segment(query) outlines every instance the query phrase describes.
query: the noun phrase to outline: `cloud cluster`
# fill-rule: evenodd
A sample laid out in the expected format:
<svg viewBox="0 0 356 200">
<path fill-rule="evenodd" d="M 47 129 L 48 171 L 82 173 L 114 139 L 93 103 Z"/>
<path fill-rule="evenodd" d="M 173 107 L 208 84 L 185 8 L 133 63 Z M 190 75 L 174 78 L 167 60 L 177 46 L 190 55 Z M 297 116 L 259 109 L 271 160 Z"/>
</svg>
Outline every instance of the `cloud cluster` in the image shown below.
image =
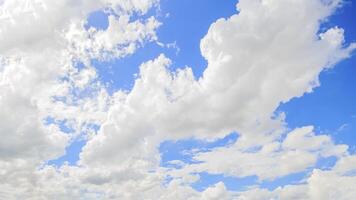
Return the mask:
<svg viewBox="0 0 356 200">
<path fill-rule="evenodd" d="M 355 159 L 355 155 L 342 157 L 331 170 L 326 170 L 314 169 L 311 174 L 304 183 L 296 185 L 290 185 L 282 187 L 279 187 L 273 191 L 269 191 L 265 189 L 260 189 L 258 188 L 249 190 L 245 192 L 239 194 L 237 199 L 242 199 L 240 200 L 249 199 L 295 199 L 340 199 L 345 200 L 354 198 L 356 194 L 352 187 L 355 183 L 356 179 L 354 175 L 355 170 L 354 165 Z"/>
<path fill-rule="evenodd" d="M 2 138 L 0 145 L 0 176 L 3 180 L 0 185 L 0 199 L 49 199 L 41 194 L 42 169 L 47 161 L 59 157 L 65 153 L 65 147 L 79 134 L 84 131 L 88 134 L 90 124 L 100 123 L 106 116 L 105 111 L 109 105 L 107 92 L 96 81 L 96 71 L 89 63 L 91 56 L 87 49 L 76 49 L 73 45 L 74 38 L 70 34 L 75 28 L 80 32 L 88 34 L 96 30 L 86 30 L 84 26 L 86 19 L 91 12 L 98 10 L 110 10 L 110 24 L 107 30 L 100 33 L 102 37 L 111 37 L 113 30 L 118 29 L 118 23 L 124 20 L 116 16 L 121 15 L 126 16 L 124 22 L 120 24 L 120 29 L 125 30 L 124 35 L 117 35 L 111 43 L 111 48 L 118 48 L 122 45 L 137 46 L 156 37 L 154 31 L 157 27 L 158 23 L 154 18 L 150 18 L 147 23 L 143 20 L 132 20 L 128 16 L 135 15 L 142 16 L 152 7 L 156 5 L 158 1 L 113 1 L 109 0 L 101 1 L 53 1 L 41 0 L 11 1 L 7 0 L 1 2 L 0 9 L 0 47 L 0 134 Z M 121 49 L 124 55 L 132 54 L 136 49 Z M 63 130 L 63 126 L 69 126 L 74 129 L 75 134 Z M 79 68 L 75 65 L 79 62 L 84 63 L 84 68 Z M 126 30 L 136 31 L 141 34 L 132 35 Z M 90 42 L 88 38 L 86 41 L 76 41 L 76 44 Z M 101 47 L 101 51 L 109 51 L 108 47 Z"/>
<path fill-rule="evenodd" d="M 0 198 L 11 199 L 227 199 L 348 199 L 356 195 L 349 186 L 355 183 L 354 156 L 348 154 L 346 145 L 335 145 L 330 136 L 314 133 L 312 126 L 303 127 L 290 131 L 284 121 L 284 114 L 274 114 L 279 104 L 301 96 L 319 86 L 318 76 L 325 69 L 333 67 L 337 62 L 348 57 L 356 45 L 344 45 L 343 29 L 334 27 L 320 33 L 320 25 L 343 3 L 339 0 L 240 0 L 236 7 L 238 13 L 226 19 L 220 19 L 212 24 L 207 34 L 201 41 L 201 51 L 208 64 L 203 76 L 197 80 L 189 67 L 172 72 L 169 68 L 171 60 L 164 55 L 141 64 L 139 74 L 131 91 L 118 91 L 110 95 L 98 80 L 95 68 L 91 64 L 91 60 L 118 58 L 131 54 L 146 42 L 158 40 L 155 32 L 160 24 L 154 17 L 133 20 L 131 16 L 142 16 L 159 2 L 154 0 L 52 1 L 48 0 L 24 1 L 5 0 L 0 6 L 0 45 L 0 134 L 3 139 L 0 143 L 0 177 L 5 181 L 0 184 Z M 314 168 L 319 158 L 336 157 L 339 162 L 330 170 L 314 169 L 306 181 L 299 184 L 280 187 L 272 191 L 257 187 L 241 192 L 229 192 L 222 181 L 201 192 L 192 189 L 191 184 L 199 180 L 197 173 L 203 172 L 238 177 L 256 176 L 260 180 L 269 180 Z M 195 153 L 193 157 L 199 164 L 183 163 L 180 169 L 165 168 L 160 166 L 159 144 L 164 141 L 190 138 L 215 139 L 235 131 L 240 135 L 236 143 L 210 151 Z M 88 140 L 80 155 L 80 159 L 75 166 L 64 165 L 58 168 L 46 165 L 46 161 L 61 156 L 66 146 L 75 138 L 83 136 Z M 109 15 L 109 27 L 105 30 L 84 27 L 88 14 L 101 9 Z M 64 125 L 74 130 L 68 133 L 63 130 Z M 91 128 L 93 124 L 98 126 L 99 131 Z M 339 184 L 323 184 L 332 182 Z"/>
<path fill-rule="evenodd" d="M 183 174 L 187 173 L 208 172 L 215 174 L 223 174 L 236 177 L 256 176 L 261 180 L 272 180 L 276 178 L 303 171 L 311 167 L 314 167 L 319 158 L 325 158 L 333 156 L 340 157 L 347 155 L 347 145 L 334 145 L 330 137 L 324 135 L 316 136 L 312 131 L 313 127 L 305 127 L 294 130 L 287 134 L 286 138 L 282 141 L 275 141 L 265 144 L 258 149 L 247 151 L 239 148 L 239 145 L 233 145 L 230 147 L 219 148 L 209 152 L 199 153 L 193 158 L 200 163 L 189 165 L 178 171 Z"/>
</svg>

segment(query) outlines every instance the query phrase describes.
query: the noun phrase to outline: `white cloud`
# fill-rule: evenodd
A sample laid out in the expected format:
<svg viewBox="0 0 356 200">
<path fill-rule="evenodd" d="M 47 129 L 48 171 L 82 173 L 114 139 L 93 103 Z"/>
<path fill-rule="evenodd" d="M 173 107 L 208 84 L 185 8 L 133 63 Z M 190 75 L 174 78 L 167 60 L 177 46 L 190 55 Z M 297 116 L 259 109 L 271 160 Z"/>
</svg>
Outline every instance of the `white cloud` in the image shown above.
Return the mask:
<svg viewBox="0 0 356 200">
<path fill-rule="evenodd" d="M 230 199 L 229 194 L 224 184 L 225 183 L 219 182 L 213 186 L 208 188 L 204 191 L 203 191 L 202 195 L 202 199 L 207 200 L 217 200 Z"/>
<path fill-rule="evenodd" d="M 239 194 L 239 199 L 254 199 L 258 200 L 271 199 L 302 199 L 311 200 L 324 199 L 329 200 L 336 199 L 340 199 L 344 200 L 349 199 L 353 199 L 356 195 L 355 190 L 353 190 L 356 180 L 355 174 L 347 174 L 349 168 L 345 169 L 340 169 L 339 165 L 344 165 L 351 166 L 355 159 L 355 155 L 351 156 L 347 156 L 339 160 L 334 168 L 330 170 L 324 170 L 315 169 L 305 183 L 302 183 L 298 185 L 290 185 L 283 187 L 279 187 L 273 191 L 269 191 L 265 189 L 253 189 Z"/>
<path fill-rule="evenodd" d="M 254 150 L 246 151 L 239 146 L 238 143 L 228 147 L 223 147 L 210 151 L 196 154 L 193 158 L 200 163 L 187 165 L 183 168 L 172 172 L 175 176 L 185 176 L 185 174 L 201 172 L 208 172 L 214 174 L 224 174 L 230 176 L 241 177 L 256 176 L 261 180 L 272 180 L 276 178 L 295 173 L 304 171 L 314 166 L 319 158 L 332 156 L 341 157 L 347 154 L 347 145 L 334 145 L 330 137 L 325 135 L 316 136 L 313 132 L 313 127 L 303 127 L 288 133 L 286 138 L 282 141 L 274 141 L 265 144 L 261 147 Z"/>
<path fill-rule="evenodd" d="M 147 12 L 149 8 L 157 4 L 158 0 L 147 0 L 138 2 L 130 0 L 103 0 L 97 1 L 93 0 L 85 1 L 81 0 L 77 1 L 65 0 L 55 2 L 46 0 L 4 0 L 4 2 L 0 8 L 0 19 L 2 20 L 1 39 L 2 47 L 1 51 L 12 48 L 21 49 L 32 48 L 39 45 L 42 45 L 41 41 L 48 41 L 48 43 L 44 43 L 44 46 L 51 46 L 51 42 L 57 40 L 62 41 L 57 37 L 59 32 L 65 31 L 69 24 L 77 21 L 85 22 L 85 17 L 92 11 L 103 9 L 113 9 L 116 13 L 121 14 L 139 12 L 143 14 Z"/>
<path fill-rule="evenodd" d="M 139 13 L 138 15 L 145 14 L 151 6 L 156 5 L 157 1 L 144 1 L 140 3 L 127 1 L 54 1 L 40 0 L 28 1 L 4 0 L 0 6 L 0 45 L 0 134 L 2 139 L 0 143 L 0 176 L 3 180 L 0 184 L 0 199 L 7 197 L 7 199 L 45 199 L 70 198 L 76 199 L 80 194 L 68 194 L 72 191 L 67 191 L 68 185 L 74 185 L 79 181 L 73 177 L 74 182 L 68 183 L 64 177 L 63 186 L 53 187 L 59 183 L 47 179 L 45 162 L 63 155 L 65 148 L 71 140 L 84 130 L 88 132 L 90 123 L 99 124 L 107 117 L 105 112 L 110 104 L 110 99 L 107 93 L 96 80 L 96 70 L 89 65 L 87 52 L 75 52 L 71 47 L 70 38 L 65 37 L 71 27 L 75 26 L 78 30 L 85 32 L 84 24 L 89 13 L 96 10 L 112 8 L 118 14 L 128 15 Z M 154 34 L 156 21 L 151 17 L 147 22 L 136 20 L 125 21 L 120 28 L 135 31 L 136 36 L 131 34 L 128 39 L 117 37 L 114 46 L 118 51 L 122 42 L 129 46 L 133 43 L 142 44 Z M 69 134 L 63 133 L 58 122 L 63 119 L 75 130 L 75 134 Z M 79 61 L 84 63 L 84 69 L 78 70 L 73 63 Z M 63 175 L 58 172 L 54 171 L 50 177 Z M 124 55 L 133 53 L 135 49 L 130 48 Z M 63 189 L 54 194 L 53 188 Z M 110 26 L 108 32 L 118 28 Z M 54 123 L 46 118 L 53 117 Z M 47 184 L 53 184 L 48 187 L 44 187 Z M 114 19 L 112 23 L 118 23 Z"/>
<path fill-rule="evenodd" d="M 330 67 L 339 60 L 347 57 L 353 47 L 343 49 L 343 32 L 338 28 L 329 29 L 319 37 L 318 33 L 320 21 L 332 13 L 335 7 L 326 5 L 319 1 L 288 2 L 274 1 L 240 1 L 239 5 L 240 13 L 227 19 L 221 19 L 212 25 L 207 35 L 202 40 L 201 49 L 209 64 L 202 78 L 198 81 L 194 80 L 190 67 L 171 74 L 168 69 L 170 61 L 162 55 L 155 60 L 143 64 L 140 69 L 140 76 L 136 81 L 132 91 L 127 94 L 119 95 L 120 100 L 109 111 L 109 117 L 98 134 L 86 145 L 81 155 L 81 162 L 84 166 L 95 167 L 105 164 L 111 170 L 131 165 L 130 170 L 134 171 L 151 170 L 158 164 L 157 149 L 159 142 L 165 139 L 176 139 L 188 137 L 217 137 L 237 130 L 241 137 L 235 147 L 223 148 L 212 152 L 199 154 L 195 158 L 205 163 L 198 165 L 189 165 L 179 174 L 168 173 L 176 178 L 187 176 L 191 172 L 209 171 L 213 173 L 222 173 L 235 176 L 251 176 L 256 175 L 261 179 L 271 179 L 307 169 L 314 166 L 319 157 L 344 155 L 347 147 L 334 145 L 329 136 L 315 136 L 308 127 L 296 130 L 286 137 L 285 143 L 279 143 L 278 140 L 284 132 L 283 116 L 272 119 L 273 113 L 280 103 L 289 101 L 292 97 L 298 97 L 318 86 L 318 75 L 324 69 Z M 261 150 L 254 153 L 245 152 L 245 148 L 262 146 Z M 300 143 L 307 142 L 307 146 L 299 148 Z M 281 168 L 275 168 L 276 163 L 280 163 Z"/>
<path fill-rule="evenodd" d="M 134 53 L 136 49 L 148 41 L 153 41 L 157 39 L 155 32 L 160 24 L 153 16 L 145 20 L 140 20 L 132 21 L 130 14 L 128 14 L 118 16 L 110 15 L 108 17 L 109 25 L 106 30 L 96 30 L 95 28 L 91 28 L 87 31 L 82 28 L 82 24 L 72 24 L 65 36 L 67 38 L 71 52 L 78 57 L 85 60 L 86 58 L 93 59 L 108 60 L 106 59 L 119 58 Z"/>
<path fill-rule="evenodd" d="M 222 19 L 213 24 L 201 44 L 202 52 L 207 59 L 209 64 L 203 76 L 199 81 L 195 81 L 189 68 L 179 71 L 175 74 L 171 74 L 167 68 L 169 61 L 163 56 L 141 66 L 140 77 L 136 82 L 133 90 L 109 111 L 109 119 L 98 136 L 88 143 L 82 155 L 84 160 L 90 159 L 95 160 L 103 155 L 109 158 L 114 147 L 121 154 L 144 145 L 138 144 L 150 144 L 152 140 L 172 139 L 192 136 L 203 137 L 215 137 L 237 130 L 242 136 L 242 140 L 247 144 L 253 139 L 255 144 L 269 142 L 280 135 L 283 131 L 277 131 L 283 127 L 280 119 L 275 120 L 271 119 L 274 111 L 280 103 L 310 91 L 318 84 L 318 76 L 321 71 L 336 61 L 335 56 L 331 60 L 330 55 L 344 55 L 337 58 L 341 59 L 347 56 L 351 49 L 343 49 L 341 44 L 342 40 L 338 40 L 339 45 L 331 44 L 328 39 L 318 38 L 318 32 L 320 21 L 330 14 L 334 8 L 327 6 L 320 1 L 290 2 L 269 1 L 265 4 L 257 1 L 246 2 L 242 0 L 239 4 L 240 13 L 226 20 Z M 343 34 L 339 31 L 331 31 L 335 34 Z M 273 137 L 265 136 L 273 133 Z M 291 10 L 286 14 L 286 8 Z M 261 137 L 261 142 L 255 139 Z M 104 148 L 106 153 L 100 153 Z M 262 26 L 269 23 L 268 27 Z M 158 146 L 153 142 L 152 146 Z"/>
<path fill-rule="evenodd" d="M 318 198 L 329 194 L 317 192 L 334 189 L 335 184 L 319 188 L 322 182 L 333 180 L 342 185 L 353 184 L 353 178 L 342 174 L 345 169 L 352 171 L 351 161 L 343 162 L 347 153 L 346 146 L 334 144 L 328 135 L 315 135 L 311 127 L 305 127 L 288 132 L 283 113 L 275 117 L 274 111 L 282 103 L 311 91 L 319 85 L 318 76 L 323 70 L 348 57 L 355 45 L 345 47 L 342 29 L 335 27 L 319 34 L 320 23 L 333 13 L 341 1 L 333 0 L 327 4 L 321 0 L 241 0 L 237 6 L 239 13 L 227 19 L 220 19 L 213 23 L 201 43 L 202 54 L 208 61 L 207 69 L 199 80 L 195 80 L 191 68 L 180 69 L 175 72 L 169 70 L 170 60 L 163 55 L 140 66 L 140 74 L 130 92 L 117 91 L 111 97 L 96 79 L 96 71 L 90 64 L 90 59 L 108 59 L 131 54 L 146 41 L 157 40 L 155 32 L 160 23 L 154 18 L 133 20 L 129 17 L 134 13 L 145 13 L 159 2 L 150 0 L 52 1 L 6 1 L 0 6 L 0 44 L 1 63 L 0 70 L 0 134 L 4 139 L 0 144 L 0 177 L 8 183 L 0 184 L 0 188 L 15 199 L 17 194 L 28 199 L 211 199 L 250 198 L 254 193 L 257 200 L 280 196 L 285 199 Z M 223 183 L 219 183 L 200 193 L 189 187 L 198 177 L 188 173 L 204 171 L 241 177 L 257 175 L 261 180 L 284 176 L 314 166 L 318 157 L 336 156 L 342 158 L 331 172 L 315 170 L 308 180 L 307 184 L 302 186 L 288 186 L 272 191 L 257 189 L 239 194 L 229 193 Z M 205 162 L 195 165 L 187 165 L 181 170 L 169 170 L 160 168 L 158 146 L 164 140 L 194 137 L 211 139 L 225 135 L 236 130 L 240 135 L 236 144 L 209 152 L 196 154 L 195 159 Z M 57 169 L 41 163 L 62 154 L 68 140 L 87 130 L 90 123 L 101 125 L 99 133 L 88 136 L 88 142 L 81 153 L 78 166 L 63 166 Z M 84 29 L 85 19 L 90 12 L 109 8 L 119 16 L 110 15 L 108 30 Z M 46 125 L 42 122 L 48 115 L 58 120 L 64 120 L 77 131 L 74 135 L 62 133 L 57 125 Z M 345 195 L 345 199 L 355 195 L 348 187 L 335 189 L 334 195 Z M 84 62 L 85 67 L 81 71 L 73 66 L 74 61 Z M 171 175 L 173 180 L 164 185 L 167 175 Z M 306 188 L 310 189 L 308 194 L 300 194 Z M 247 152 L 254 147 L 256 152 Z"/>
</svg>

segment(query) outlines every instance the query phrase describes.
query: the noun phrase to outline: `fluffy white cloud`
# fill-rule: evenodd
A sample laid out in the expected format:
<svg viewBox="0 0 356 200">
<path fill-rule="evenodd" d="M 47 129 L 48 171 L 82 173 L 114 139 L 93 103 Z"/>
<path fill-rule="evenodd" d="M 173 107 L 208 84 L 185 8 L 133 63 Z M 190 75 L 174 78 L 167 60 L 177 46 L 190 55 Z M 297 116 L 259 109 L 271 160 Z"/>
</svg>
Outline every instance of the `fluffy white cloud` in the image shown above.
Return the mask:
<svg viewBox="0 0 356 200">
<path fill-rule="evenodd" d="M 110 104 L 108 94 L 96 80 L 96 71 L 87 60 L 91 57 L 85 48 L 82 52 L 74 51 L 69 34 L 74 26 L 81 32 L 89 32 L 94 30 L 85 30 L 84 25 L 89 14 L 93 11 L 111 9 L 111 14 L 126 16 L 118 28 L 119 19 L 113 18 L 107 31 L 100 33 L 110 36 L 115 29 L 128 30 L 136 32 L 129 37 L 122 35 L 116 35 L 111 47 L 121 51 L 125 55 L 133 53 L 136 49 L 132 48 L 125 50 L 119 49 L 121 45 L 139 47 L 135 44 L 143 44 L 147 38 L 154 38 L 157 21 L 152 17 L 145 22 L 140 20 L 131 20 L 130 15 L 136 14 L 141 15 L 146 13 L 158 1 L 143 1 L 139 3 L 135 1 L 61 1 L 31 0 L 19 1 L 5 0 L 0 4 L 0 44 L 0 134 L 2 139 L 0 143 L 0 176 L 3 181 L 0 184 L 0 199 L 57 199 L 56 195 L 64 195 L 60 191 L 52 196 L 46 196 L 47 192 L 42 190 L 47 189 L 51 192 L 55 182 L 49 187 L 44 187 L 47 175 L 43 168 L 46 161 L 58 157 L 64 153 L 65 148 L 74 137 L 83 131 L 89 134 L 91 124 L 98 124 L 106 118 L 105 112 Z M 62 122 L 74 129 L 75 134 L 64 133 L 60 126 Z M 84 69 L 76 68 L 74 63 L 79 61 L 84 63 Z M 90 43 L 89 38 L 79 42 Z M 72 198 L 69 193 L 65 199 Z M 63 190 L 69 187 L 64 185 Z"/>
<path fill-rule="evenodd" d="M 191 68 L 180 69 L 175 72 L 169 70 L 170 60 L 163 55 L 140 66 L 140 74 L 130 92 L 117 91 L 111 97 L 96 79 L 96 71 L 90 64 L 90 59 L 105 59 L 116 58 L 131 54 L 146 41 L 156 41 L 155 31 L 159 24 L 154 17 L 132 21 L 130 17 L 133 13 L 143 14 L 158 2 L 153 0 L 49 1 L 5 1 L 0 7 L 0 19 L 3 25 L 0 29 L 0 64 L 0 135 L 6 139 L 0 142 L 0 177 L 7 182 L 0 185 L 1 190 L 8 199 L 124 199 L 271 199 L 280 196 L 284 199 L 317 198 L 330 198 L 341 193 L 347 198 L 356 195 L 348 189 L 330 185 L 320 186 L 322 182 L 333 180 L 342 185 L 353 184 L 353 177 L 342 173 L 352 171 L 352 159 L 347 158 L 347 146 L 335 145 L 330 137 L 325 135 L 315 135 L 311 127 L 305 127 L 288 132 L 283 113 L 275 117 L 274 112 L 280 103 L 302 95 L 319 85 L 318 76 L 323 70 L 348 57 L 355 45 L 345 46 L 342 28 L 335 27 L 319 34 L 320 24 L 341 4 L 339 0 L 324 1 L 320 0 L 240 0 L 237 6 L 239 13 L 227 19 L 220 19 L 213 24 L 201 42 L 202 55 L 207 59 L 208 65 L 199 81 L 194 78 Z M 336 156 L 341 159 L 332 171 L 315 170 L 304 185 L 288 186 L 271 191 L 256 189 L 237 194 L 229 192 L 221 182 L 199 193 L 189 186 L 200 177 L 190 173 L 203 171 L 240 177 L 257 175 L 261 180 L 272 179 L 301 171 L 314 166 L 318 157 Z M 240 135 L 236 144 L 195 155 L 195 159 L 204 162 L 194 165 L 186 165 L 180 170 L 161 169 L 158 145 L 165 140 L 195 137 L 213 139 L 227 134 L 236 130 Z M 78 166 L 63 166 L 57 169 L 42 163 L 61 154 L 68 141 L 84 131 L 89 138 L 80 155 Z M 85 20 L 89 13 L 96 10 L 105 10 L 109 16 L 109 26 L 106 30 L 84 29 Z M 61 120 L 76 131 L 75 135 L 62 133 L 58 124 Z M 88 134 L 90 124 L 101 125 L 98 134 Z M 44 120 L 49 116 L 56 122 L 47 126 Z M 74 62 L 81 62 L 85 65 L 84 69 L 75 68 Z M 334 193 L 317 192 L 332 189 L 337 187 Z M 306 188 L 310 191 L 306 194 L 301 192 Z M 174 178 L 167 183 L 167 176 Z"/>
<path fill-rule="evenodd" d="M 201 44 L 202 52 L 207 59 L 209 64 L 202 78 L 198 82 L 194 80 L 191 69 L 187 68 L 172 74 L 167 68 L 170 61 L 163 56 L 140 66 L 140 76 L 136 81 L 134 88 L 127 94 L 118 93 L 120 101 L 116 103 L 108 112 L 110 116 L 98 135 L 88 142 L 81 155 L 83 164 L 109 162 L 117 167 L 116 162 L 123 162 L 119 159 L 133 158 L 137 154 L 139 159 L 154 161 L 152 153 L 162 139 L 174 139 L 194 136 L 201 137 L 215 137 L 237 130 L 242 136 L 238 146 L 252 147 L 272 142 L 283 133 L 283 118 L 271 119 L 274 111 L 280 103 L 310 91 L 318 84 L 318 75 L 325 67 L 330 67 L 337 61 L 348 56 L 353 47 L 346 49 L 342 47 L 342 32 L 337 28 L 330 29 L 323 35 L 335 35 L 331 37 L 319 37 L 318 32 L 321 20 L 331 14 L 337 4 L 325 4 L 321 1 L 290 2 L 272 1 L 241 1 L 238 5 L 240 13 L 226 20 L 222 19 L 213 24 Z M 315 156 L 311 154 L 305 154 L 308 164 L 297 167 L 296 171 L 301 170 L 315 162 Z M 288 155 L 292 157 L 306 152 L 301 150 L 289 151 Z M 336 41 L 327 38 L 341 38 Z M 275 161 L 270 159 L 269 166 Z"/>
<path fill-rule="evenodd" d="M 290 185 L 278 188 L 272 191 L 265 189 L 260 189 L 256 188 L 239 194 L 237 199 L 254 199 L 258 200 L 271 199 L 304 199 L 309 200 L 324 199 L 329 200 L 336 199 L 340 199 L 344 200 L 349 199 L 353 199 L 356 195 L 355 190 L 353 190 L 356 180 L 355 174 L 350 172 L 350 170 L 354 172 L 355 170 L 354 166 L 350 167 L 354 164 L 355 158 L 354 154 L 353 156 L 346 156 L 339 160 L 334 167 L 330 170 L 324 170 L 315 169 L 310 176 L 305 182 L 298 185 Z"/>
<path fill-rule="evenodd" d="M 67 38 L 71 52 L 78 57 L 85 60 L 84 58 L 105 60 L 113 58 L 119 58 L 134 53 L 136 49 L 146 41 L 153 41 L 157 39 L 156 36 L 155 31 L 160 24 L 154 17 L 151 17 L 146 20 L 141 20 L 131 21 L 130 14 L 124 14 L 119 16 L 111 15 L 108 16 L 109 25 L 106 30 L 97 30 L 94 28 L 90 28 L 89 30 L 85 30 L 82 28 L 82 24 L 72 24 L 69 29 L 69 31 L 65 33 L 65 37 Z"/>
<path fill-rule="evenodd" d="M 223 174 L 237 177 L 256 176 L 261 180 L 272 180 L 276 178 L 295 173 L 304 171 L 309 168 L 314 166 L 319 158 L 332 156 L 341 157 L 347 155 L 347 145 L 335 145 L 329 136 L 324 135 L 316 136 L 313 132 L 313 127 L 303 127 L 289 132 L 284 140 L 279 140 L 267 143 L 258 148 L 247 151 L 239 147 L 238 143 L 229 147 L 222 147 L 211 151 L 195 154 L 194 159 L 200 163 L 196 164 L 187 165 L 183 168 L 174 172 L 175 176 L 183 176 L 188 173 L 207 172 L 215 174 Z"/>
<path fill-rule="evenodd" d="M 46 67 L 53 67 L 53 63 L 50 63 L 46 66 L 38 66 L 39 61 L 45 63 L 43 56 L 49 59 L 57 60 L 54 55 L 51 55 L 47 52 L 43 52 L 42 56 L 36 55 L 31 55 L 31 57 L 11 58 L 5 60 L 4 67 L 0 73 L 0 134 L 2 139 L 0 143 L 0 162 L 2 183 L 12 183 L 19 186 L 25 180 L 31 181 L 33 170 L 40 166 L 44 161 L 58 156 L 64 153 L 64 148 L 66 145 L 69 137 L 61 132 L 58 127 L 50 125 L 44 125 L 44 117 L 42 111 L 43 105 L 47 105 L 46 103 L 47 99 L 41 97 L 51 94 L 56 85 L 54 80 L 56 71 L 46 71 L 41 74 L 40 71 Z"/>
<path fill-rule="evenodd" d="M 229 194 L 224 184 L 225 183 L 219 182 L 213 186 L 208 188 L 204 191 L 203 191 L 202 195 L 202 199 L 207 200 L 215 200 L 226 199 L 230 199 Z"/>
<path fill-rule="evenodd" d="M 155 0 L 147 0 L 138 2 L 129 0 L 121 1 L 123 0 L 80 0 L 76 1 L 68 0 L 55 1 L 43 0 L 5 0 L 0 7 L 0 18 L 2 26 L 0 33 L 0 41 L 1 45 L 0 52 L 15 50 L 39 51 L 45 48 L 61 45 L 63 41 L 63 36 L 68 30 L 71 24 L 81 25 L 86 22 L 86 17 L 90 12 L 103 9 L 111 9 L 117 14 L 129 14 L 134 12 L 145 13 L 159 1 Z"/>
</svg>

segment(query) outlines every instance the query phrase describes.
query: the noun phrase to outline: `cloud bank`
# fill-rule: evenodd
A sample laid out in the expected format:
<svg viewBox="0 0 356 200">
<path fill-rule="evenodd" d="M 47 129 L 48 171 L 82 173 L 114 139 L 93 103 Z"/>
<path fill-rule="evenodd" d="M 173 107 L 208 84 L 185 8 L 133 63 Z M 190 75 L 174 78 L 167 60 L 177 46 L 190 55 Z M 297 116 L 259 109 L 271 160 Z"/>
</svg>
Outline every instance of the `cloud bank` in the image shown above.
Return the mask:
<svg viewBox="0 0 356 200">
<path fill-rule="evenodd" d="M 336 144 L 328 134 L 316 132 L 312 125 L 290 130 L 284 120 L 285 114 L 275 112 L 280 104 L 313 91 L 319 85 L 318 74 L 350 56 L 356 44 L 345 44 L 343 28 L 335 27 L 320 32 L 321 25 L 344 3 L 340 0 L 239 0 L 235 14 L 226 19 L 220 19 L 211 25 L 200 46 L 202 55 L 208 64 L 201 78 L 195 78 L 190 67 L 173 71 L 169 68 L 172 61 L 163 54 L 142 64 L 134 85 L 130 91 L 117 90 L 111 95 L 98 78 L 98 73 L 91 61 L 124 58 L 149 42 L 158 41 L 156 31 L 162 23 L 149 13 L 149 9 L 159 9 L 159 2 L 154 0 L 139 0 L 61 1 L 39 0 L 28 1 L 4 0 L 0 6 L 0 134 L 2 138 L 0 142 L 0 199 L 228 199 L 353 199 L 356 195 L 351 186 L 356 184 L 355 171 L 355 156 L 349 154 L 347 145 Z M 160 166 L 159 146 L 163 141 L 196 138 L 203 140 L 213 140 L 237 131 L 239 137 L 235 143 L 208 151 L 192 152 L 195 163 L 180 163 L 180 169 Z M 312 170 L 302 182 L 268 190 L 255 185 L 243 191 L 229 191 L 222 181 L 200 192 L 195 190 L 190 185 L 200 179 L 200 172 L 236 177 L 256 176 L 259 181 L 271 180 L 307 170 Z M 57 167 L 46 163 L 65 154 L 65 148 L 78 137 L 87 140 L 76 165 L 65 164 Z M 99 10 L 105 12 L 109 20 L 108 28 L 104 30 L 84 27 L 89 14 Z M 330 169 L 317 169 L 317 160 L 330 157 L 337 158 L 337 163 Z"/>
</svg>

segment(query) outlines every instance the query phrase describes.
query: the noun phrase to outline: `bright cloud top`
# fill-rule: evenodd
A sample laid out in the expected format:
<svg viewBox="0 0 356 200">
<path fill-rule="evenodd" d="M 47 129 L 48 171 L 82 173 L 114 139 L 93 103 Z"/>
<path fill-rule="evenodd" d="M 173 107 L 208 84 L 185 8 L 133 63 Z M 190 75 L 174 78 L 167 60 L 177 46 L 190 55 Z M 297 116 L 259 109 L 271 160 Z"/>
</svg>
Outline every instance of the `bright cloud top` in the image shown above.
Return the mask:
<svg viewBox="0 0 356 200">
<path fill-rule="evenodd" d="M 48 0 L 16 1 L 5 0 L 0 3 L 0 127 L 0 179 L 0 199 L 313 199 L 351 199 L 356 197 L 356 193 L 351 186 L 356 184 L 355 171 L 355 156 L 349 152 L 347 145 L 338 144 L 328 135 L 319 132 L 311 125 L 290 130 L 285 120 L 285 113 L 275 113 L 278 106 L 296 97 L 300 97 L 318 87 L 320 73 L 349 57 L 355 48 L 356 44 L 345 44 L 343 29 L 336 26 L 323 31 L 320 26 L 344 3 L 340 0 L 239 0 L 236 13 L 227 19 L 221 18 L 211 25 L 200 45 L 202 55 L 208 64 L 201 78 L 195 78 L 190 67 L 171 70 L 172 60 L 163 54 L 154 59 L 142 63 L 131 90 L 125 91 L 118 89 L 111 94 L 98 78 L 99 74 L 94 61 L 111 61 L 115 59 L 124 59 L 149 43 L 155 42 L 161 44 L 156 33 L 160 26 L 165 26 L 157 18 L 152 10 L 159 12 L 159 1 L 149 0 L 52 1 Z M 192 138 L 204 141 L 214 141 L 234 132 L 239 135 L 236 141 L 208 150 L 198 148 L 188 152 L 193 162 L 173 160 L 170 166 L 162 165 L 159 147 L 164 141 L 178 141 Z M 238 191 L 229 191 L 223 180 L 200 191 L 194 189 L 192 185 L 200 180 L 201 172 L 239 178 L 253 177 L 258 181 Z M 65 164 L 58 167 L 47 163 L 65 154 L 65 149 L 78 139 L 84 140 L 85 144 L 75 165 Z M 261 182 L 276 180 L 297 173 L 305 173 L 304 179 L 299 183 L 284 185 L 271 190 L 259 187 Z M 108 16 L 108 28 L 102 29 L 87 26 L 87 17 L 98 10 Z M 335 158 L 337 163 L 328 169 L 317 168 L 319 160 Z"/>
</svg>

